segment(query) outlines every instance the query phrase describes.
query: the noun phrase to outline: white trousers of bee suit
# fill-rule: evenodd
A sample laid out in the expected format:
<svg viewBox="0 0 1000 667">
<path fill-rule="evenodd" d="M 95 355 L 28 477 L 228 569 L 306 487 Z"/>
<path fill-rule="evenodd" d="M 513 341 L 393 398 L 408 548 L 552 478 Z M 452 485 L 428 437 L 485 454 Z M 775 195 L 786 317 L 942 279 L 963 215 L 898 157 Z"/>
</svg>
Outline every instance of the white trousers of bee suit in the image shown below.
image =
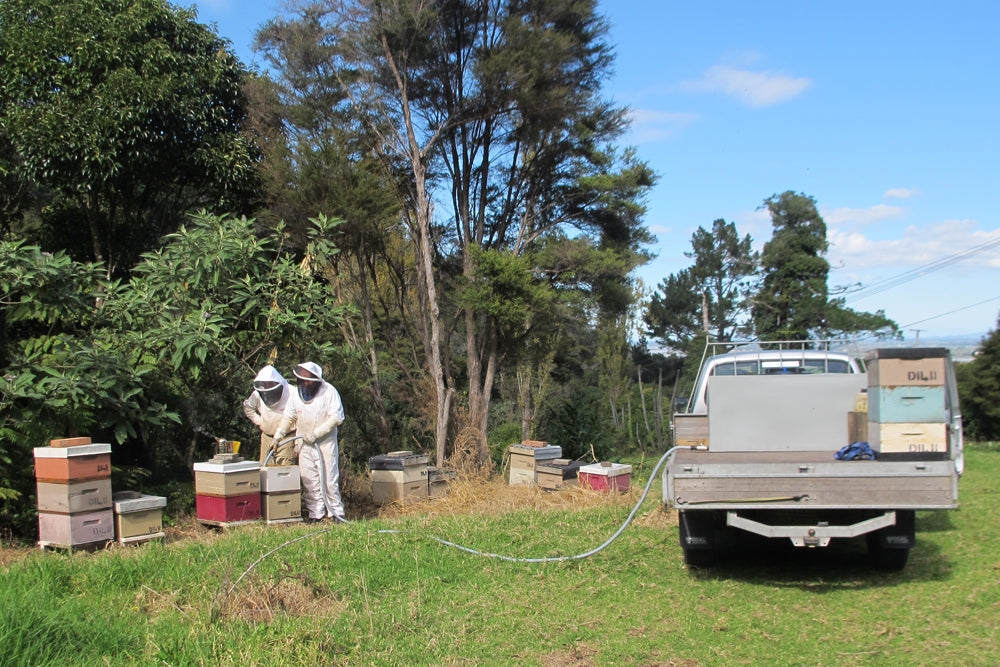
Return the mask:
<svg viewBox="0 0 1000 667">
<path fill-rule="evenodd" d="M 314 445 L 302 444 L 299 455 L 299 465 L 303 490 L 303 498 L 309 515 L 312 519 L 343 517 L 345 512 L 339 489 L 339 446 L 337 440 L 332 438 L 325 438 Z M 326 503 L 323 499 L 324 481 L 326 492 Z M 322 456 L 322 466 L 320 462 L 320 452 Z M 325 470 L 325 478 L 321 477 Z"/>
</svg>

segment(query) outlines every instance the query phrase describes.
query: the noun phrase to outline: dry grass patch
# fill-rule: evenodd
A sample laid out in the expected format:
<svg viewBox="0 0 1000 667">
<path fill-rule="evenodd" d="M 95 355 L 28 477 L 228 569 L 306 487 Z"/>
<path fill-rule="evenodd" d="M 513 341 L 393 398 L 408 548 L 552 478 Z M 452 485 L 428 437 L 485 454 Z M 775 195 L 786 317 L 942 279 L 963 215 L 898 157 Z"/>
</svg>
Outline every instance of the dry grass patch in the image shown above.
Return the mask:
<svg viewBox="0 0 1000 667">
<path fill-rule="evenodd" d="M 417 515 L 430 518 L 442 516 L 473 515 L 498 515 L 522 510 L 583 509 L 616 505 L 631 507 L 639 500 L 640 492 L 634 489 L 624 493 L 609 493 L 583 489 L 577 486 L 554 491 L 548 491 L 534 486 L 518 485 L 512 486 L 503 478 L 494 474 L 486 475 L 460 474 L 450 485 L 447 495 L 408 505 L 393 504 L 382 507 L 377 515 L 386 518 L 408 515 Z"/>
<path fill-rule="evenodd" d="M 270 623 L 277 616 L 301 617 L 331 619 L 337 617 L 347 609 L 347 602 L 338 598 L 324 585 L 303 574 L 293 575 L 287 574 L 269 581 L 254 579 L 245 583 L 238 591 L 222 597 L 217 607 L 220 616 L 239 619 L 252 623 Z"/>
</svg>

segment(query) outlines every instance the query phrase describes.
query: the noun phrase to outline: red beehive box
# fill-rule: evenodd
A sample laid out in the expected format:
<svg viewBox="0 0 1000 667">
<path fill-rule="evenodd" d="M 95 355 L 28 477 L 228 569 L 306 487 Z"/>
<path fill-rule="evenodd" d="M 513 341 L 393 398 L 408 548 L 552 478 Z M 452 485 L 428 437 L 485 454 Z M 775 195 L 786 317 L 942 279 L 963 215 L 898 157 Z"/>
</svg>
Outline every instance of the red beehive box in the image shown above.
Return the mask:
<svg viewBox="0 0 1000 667">
<path fill-rule="evenodd" d="M 259 493 L 236 496 L 210 496 L 202 494 L 196 494 L 196 511 L 198 520 L 202 522 L 229 523 L 255 521 L 261 519 L 261 497 Z"/>
<path fill-rule="evenodd" d="M 583 488 L 604 491 L 626 491 L 630 488 L 631 465 L 607 462 L 579 467 L 578 474 L 579 485 Z"/>
<path fill-rule="evenodd" d="M 77 446 L 61 447 L 48 447 L 34 448 L 35 475 L 38 480 L 48 482 L 65 482 L 96 479 L 110 478 L 110 444 L 86 444 Z"/>
</svg>

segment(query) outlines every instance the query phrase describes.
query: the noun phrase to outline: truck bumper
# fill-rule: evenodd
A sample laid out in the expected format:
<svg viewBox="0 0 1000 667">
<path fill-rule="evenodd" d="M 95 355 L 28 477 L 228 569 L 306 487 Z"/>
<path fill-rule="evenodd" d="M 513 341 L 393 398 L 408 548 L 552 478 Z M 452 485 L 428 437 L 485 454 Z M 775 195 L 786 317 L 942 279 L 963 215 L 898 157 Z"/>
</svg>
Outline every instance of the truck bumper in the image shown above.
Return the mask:
<svg viewBox="0 0 1000 667">
<path fill-rule="evenodd" d="M 832 538 L 852 538 L 879 530 L 896 524 L 896 511 L 888 511 L 880 515 L 849 525 L 830 525 L 825 522 L 819 522 L 815 525 L 771 525 L 742 516 L 737 511 L 728 511 L 726 515 L 726 522 L 729 526 L 769 538 L 787 537 L 798 547 L 827 547 Z"/>
</svg>

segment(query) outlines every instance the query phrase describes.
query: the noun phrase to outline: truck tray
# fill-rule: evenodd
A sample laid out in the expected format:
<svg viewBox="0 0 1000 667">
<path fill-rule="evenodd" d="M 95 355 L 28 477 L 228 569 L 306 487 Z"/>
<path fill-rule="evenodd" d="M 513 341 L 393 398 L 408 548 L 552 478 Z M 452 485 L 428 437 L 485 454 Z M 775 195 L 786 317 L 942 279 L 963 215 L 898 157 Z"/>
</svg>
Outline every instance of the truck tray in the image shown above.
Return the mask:
<svg viewBox="0 0 1000 667">
<path fill-rule="evenodd" d="M 680 509 L 765 509 L 788 508 L 815 509 L 952 509 L 957 507 L 957 475 L 952 461 L 836 461 L 832 452 L 805 451 L 743 452 L 679 451 L 663 475 L 665 504 Z"/>
</svg>

